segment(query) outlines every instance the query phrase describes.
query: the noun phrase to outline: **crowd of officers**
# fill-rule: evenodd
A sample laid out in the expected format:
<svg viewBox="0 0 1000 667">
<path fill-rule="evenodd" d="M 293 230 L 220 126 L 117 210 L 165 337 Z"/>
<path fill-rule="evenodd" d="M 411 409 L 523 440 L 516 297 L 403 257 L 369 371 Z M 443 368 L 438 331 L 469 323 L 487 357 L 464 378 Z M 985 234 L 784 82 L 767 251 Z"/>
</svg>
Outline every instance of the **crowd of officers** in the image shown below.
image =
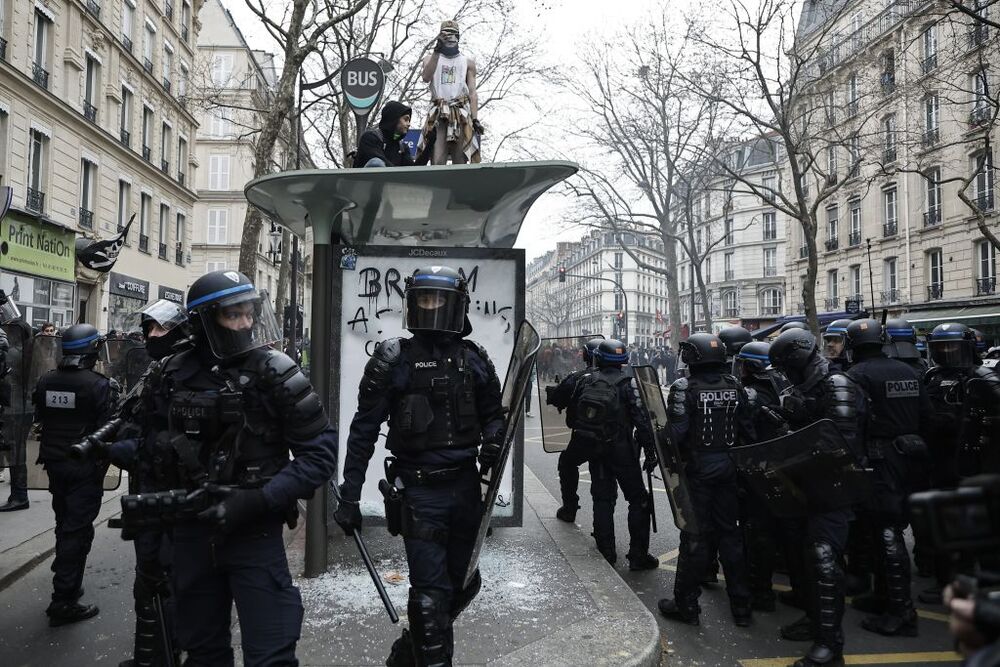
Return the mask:
<svg viewBox="0 0 1000 667">
<path fill-rule="evenodd" d="M 917 616 L 911 597 L 911 560 L 902 535 L 909 522 L 908 496 L 923 489 L 954 489 L 962 480 L 983 473 L 1000 473 L 1000 377 L 983 362 L 982 336 L 962 323 L 939 324 L 927 337 L 930 364 L 919 351 L 916 332 L 904 319 L 856 319 L 831 322 L 820 341 L 801 323 L 788 323 L 771 343 L 756 340 L 742 327 L 726 328 L 718 335 L 698 332 L 679 344 L 684 376 L 669 385 L 666 436 L 679 453 L 682 469 L 667 472 L 683 479 L 698 530 L 681 530 L 673 597 L 659 601 L 659 612 L 673 621 L 699 625 L 701 584 L 716 581 L 721 562 L 734 623 L 750 626 L 753 612 L 775 611 L 777 599 L 805 611 L 801 619 L 780 629 L 783 639 L 812 643 L 795 667 L 843 664 L 845 595 L 853 595 L 852 606 L 869 614 L 861 624 L 865 630 L 887 636 L 917 636 Z M 578 466 L 589 461 L 593 479 L 594 535 L 598 550 L 614 565 L 613 511 L 616 479 L 629 505 L 630 570 L 656 568 L 656 559 L 648 554 L 651 496 L 642 485 L 639 450 L 646 451 L 642 467 L 649 472 L 657 466 L 657 451 L 620 341 L 593 339 L 583 347 L 591 368 L 570 373 L 548 391 L 548 403 L 566 412 L 572 438 L 557 463 L 563 503 L 556 516 L 572 523 L 578 508 Z M 870 486 L 864 500 L 779 519 L 736 467 L 732 448 L 772 440 L 818 423 L 830 419 L 846 445 L 853 465 L 865 471 Z M 943 590 L 954 574 L 949 557 L 917 542 L 914 555 L 918 568 L 936 583 L 920 595 L 921 601 L 941 604 Z M 792 590 L 775 595 L 771 576 L 778 567 L 788 572 Z M 601 395 L 605 385 L 619 390 Z M 597 426 L 582 416 L 596 416 Z"/>
</svg>

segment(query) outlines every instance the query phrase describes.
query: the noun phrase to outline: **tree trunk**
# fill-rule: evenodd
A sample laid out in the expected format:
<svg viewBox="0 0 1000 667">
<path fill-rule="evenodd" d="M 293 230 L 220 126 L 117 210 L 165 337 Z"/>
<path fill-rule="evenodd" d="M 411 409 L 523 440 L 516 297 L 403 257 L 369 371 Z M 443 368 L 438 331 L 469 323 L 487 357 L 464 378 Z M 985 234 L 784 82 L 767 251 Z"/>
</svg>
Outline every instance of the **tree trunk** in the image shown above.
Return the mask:
<svg viewBox="0 0 1000 667">
<path fill-rule="evenodd" d="M 802 226 L 808 250 L 808 259 L 806 279 L 802 287 L 803 302 L 808 327 L 815 336 L 819 337 L 819 331 L 818 314 L 815 299 L 816 278 L 818 269 L 816 238 L 817 227 L 814 219 L 802 220 Z M 871 304 L 873 309 L 875 304 Z"/>
<path fill-rule="evenodd" d="M 677 349 L 680 341 L 681 327 L 680 298 L 677 275 L 677 253 L 676 240 L 665 232 L 662 236 L 666 258 L 666 266 L 668 273 L 666 277 L 668 297 L 668 313 L 670 328 L 670 345 L 673 349 Z"/>
<path fill-rule="evenodd" d="M 290 234 L 287 229 L 283 229 L 281 240 L 281 254 L 278 278 L 276 289 L 275 302 L 276 314 L 284 332 L 285 325 L 284 316 L 285 307 L 288 291 L 288 286 L 290 274 L 290 249 L 291 243 Z"/>
<path fill-rule="evenodd" d="M 702 260 L 695 263 L 695 276 L 697 280 L 699 292 L 702 302 L 706 331 L 711 333 L 713 328 L 713 321 L 711 313 L 711 306 L 707 291 L 702 274 Z"/>
</svg>

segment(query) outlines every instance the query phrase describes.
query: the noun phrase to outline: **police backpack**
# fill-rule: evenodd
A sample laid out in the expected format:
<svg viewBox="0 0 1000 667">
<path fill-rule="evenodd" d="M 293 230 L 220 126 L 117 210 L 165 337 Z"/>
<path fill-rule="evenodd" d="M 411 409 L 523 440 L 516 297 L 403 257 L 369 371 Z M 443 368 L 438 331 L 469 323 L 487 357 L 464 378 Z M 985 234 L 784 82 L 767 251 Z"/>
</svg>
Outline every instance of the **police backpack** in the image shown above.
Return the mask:
<svg viewBox="0 0 1000 667">
<path fill-rule="evenodd" d="M 619 417 L 620 407 L 618 383 L 629 378 L 623 377 L 613 381 L 599 373 L 590 373 L 582 377 L 578 383 L 567 411 L 567 425 L 577 433 L 596 440 L 608 440 L 614 438 L 619 429 Z"/>
</svg>

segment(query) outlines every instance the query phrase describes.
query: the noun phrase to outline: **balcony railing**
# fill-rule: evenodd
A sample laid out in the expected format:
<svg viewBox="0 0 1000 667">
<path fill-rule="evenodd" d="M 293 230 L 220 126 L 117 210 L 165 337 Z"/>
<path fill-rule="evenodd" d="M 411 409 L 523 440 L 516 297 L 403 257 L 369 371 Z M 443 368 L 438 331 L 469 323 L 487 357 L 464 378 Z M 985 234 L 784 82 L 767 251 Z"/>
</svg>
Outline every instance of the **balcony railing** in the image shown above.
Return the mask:
<svg viewBox="0 0 1000 667">
<path fill-rule="evenodd" d="M 130 142 L 131 136 L 129 131 L 124 128 L 120 128 L 120 141 L 122 145 L 128 148 L 130 147 Z"/>
<path fill-rule="evenodd" d="M 125 35 L 121 35 L 121 40 L 123 48 L 130 54 L 133 52 L 133 43 L 130 37 Z"/>
<path fill-rule="evenodd" d="M 169 78 L 164 77 L 162 82 L 164 90 L 169 94 L 171 91 L 172 83 Z"/>
<path fill-rule="evenodd" d="M 799 258 L 802 259 L 807 258 L 809 253 L 808 248 L 807 246 L 801 246 L 799 250 Z"/>
<path fill-rule="evenodd" d="M 891 289 L 887 290 L 883 290 L 879 293 L 883 304 L 891 304 L 896 303 L 900 301 L 900 289 Z"/>
<path fill-rule="evenodd" d="M 839 247 L 839 239 L 835 237 L 826 240 L 824 244 L 826 251 L 836 251 Z"/>
<path fill-rule="evenodd" d="M 93 212 L 84 208 L 79 208 L 79 226 L 86 229 L 93 229 Z"/>
<path fill-rule="evenodd" d="M 161 161 L 161 171 L 166 174 L 169 174 L 170 168 L 170 162 L 164 159 L 162 160 Z"/>
<path fill-rule="evenodd" d="M 939 207 L 933 207 L 923 213 L 923 223 L 924 227 L 931 227 L 940 224 L 941 220 L 941 211 Z"/>
<path fill-rule="evenodd" d="M 895 147 L 891 148 L 887 148 L 883 150 L 883 164 L 889 164 L 895 162 L 897 158 L 897 151 Z"/>
<path fill-rule="evenodd" d="M 185 183 L 185 173 L 182 171 L 178 171 L 177 174 L 177 181 L 182 187 Z"/>
<path fill-rule="evenodd" d="M 87 0 L 86 5 L 86 11 L 99 20 L 100 19 L 101 7 L 95 0 Z"/>
<path fill-rule="evenodd" d="M 187 25 L 181 25 L 181 37 L 183 42 L 188 42 L 189 36 L 189 29 Z"/>
<path fill-rule="evenodd" d="M 175 250 L 175 263 L 179 266 L 184 266 L 184 252 L 182 246 L 178 246 Z"/>
<path fill-rule="evenodd" d="M 944 283 L 933 283 L 927 286 L 928 300 L 929 301 L 942 299 L 944 295 Z"/>
<path fill-rule="evenodd" d="M 151 147 L 144 145 L 142 147 L 142 156 L 145 161 L 149 162 L 151 158 Z"/>
<path fill-rule="evenodd" d="M 92 122 L 96 122 L 97 116 L 97 108 L 92 103 L 88 101 L 83 101 L 83 114 L 88 121 Z"/>
<path fill-rule="evenodd" d="M 978 194 L 973 201 L 977 208 L 982 212 L 989 212 L 994 210 L 995 204 L 994 195 L 992 191 L 989 191 Z"/>
<path fill-rule="evenodd" d="M 26 190 L 26 198 L 25 205 L 28 210 L 38 213 L 44 212 L 45 193 L 29 187 Z"/>
<path fill-rule="evenodd" d="M 883 237 L 892 237 L 896 235 L 898 230 L 898 226 L 896 222 L 892 222 L 888 223 L 883 223 Z"/>
<path fill-rule="evenodd" d="M 976 279 L 976 296 L 992 295 L 996 293 L 996 276 L 987 277 Z"/>
<path fill-rule="evenodd" d="M 49 72 L 38 64 L 33 62 L 32 76 L 35 83 L 44 89 L 48 90 Z"/>
<path fill-rule="evenodd" d="M 841 303 L 838 297 L 834 297 L 830 298 L 826 298 L 824 301 L 824 307 L 827 312 L 836 311 L 840 310 L 840 305 Z"/>
<path fill-rule="evenodd" d="M 149 237 L 143 234 L 139 234 L 139 251 L 149 254 Z"/>
<path fill-rule="evenodd" d="M 988 26 L 981 24 L 977 24 L 969 31 L 968 36 L 969 48 L 976 48 L 986 43 L 988 39 Z"/>
<path fill-rule="evenodd" d="M 890 95 L 895 91 L 896 85 L 894 72 L 883 72 L 880 78 L 881 87 L 883 95 Z"/>
<path fill-rule="evenodd" d="M 990 121 L 991 111 L 985 102 L 973 108 L 969 115 L 969 125 L 974 128 L 982 125 Z"/>
<path fill-rule="evenodd" d="M 735 279 L 735 275 L 734 271 L 730 269 L 731 270 L 725 270 L 724 273 L 724 280 L 727 281 L 731 281 Z"/>
<path fill-rule="evenodd" d="M 163 243 L 158 243 L 158 255 L 160 259 L 166 260 L 168 257 L 168 251 L 167 244 Z"/>
<path fill-rule="evenodd" d="M 933 128 L 925 129 L 922 136 L 922 143 L 924 147 L 930 147 L 935 145 L 938 143 L 940 135 L 939 128 L 935 127 Z"/>
<path fill-rule="evenodd" d="M 147 58 L 144 58 L 143 65 L 145 71 L 151 74 L 153 70 L 153 64 L 151 60 Z"/>
<path fill-rule="evenodd" d="M 762 316 L 776 316 L 781 314 L 781 308 L 777 306 L 761 306 L 760 311 Z"/>
<path fill-rule="evenodd" d="M 853 231 L 849 233 L 848 240 L 848 247 L 855 247 L 860 245 L 861 241 L 861 231 Z"/>
<path fill-rule="evenodd" d="M 931 54 L 923 59 L 921 62 L 921 71 L 923 74 L 927 74 L 932 71 L 937 67 L 937 54 Z"/>
<path fill-rule="evenodd" d="M 0 61 L 6 61 L 6 54 L 7 42 L 4 38 L 0 37 Z"/>
</svg>

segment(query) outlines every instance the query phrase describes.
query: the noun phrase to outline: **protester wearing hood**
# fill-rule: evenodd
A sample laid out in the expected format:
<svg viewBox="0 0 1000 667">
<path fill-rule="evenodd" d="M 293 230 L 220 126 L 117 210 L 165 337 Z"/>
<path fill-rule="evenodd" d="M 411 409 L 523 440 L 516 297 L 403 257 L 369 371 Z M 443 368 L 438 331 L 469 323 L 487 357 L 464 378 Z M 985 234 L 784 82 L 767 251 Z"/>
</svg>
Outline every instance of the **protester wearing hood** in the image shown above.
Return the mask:
<svg viewBox="0 0 1000 667">
<path fill-rule="evenodd" d="M 381 118 L 377 126 L 362 133 L 352 166 L 356 168 L 371 167 L 389 167 L 423 165 L 429 161 L 430 152 L 425 149 L 415 162 L 406 147 L 401 143 L 410 127 L 412 108 L 398 101 L 388 101 L 381 111 Z"/>
</svg>

